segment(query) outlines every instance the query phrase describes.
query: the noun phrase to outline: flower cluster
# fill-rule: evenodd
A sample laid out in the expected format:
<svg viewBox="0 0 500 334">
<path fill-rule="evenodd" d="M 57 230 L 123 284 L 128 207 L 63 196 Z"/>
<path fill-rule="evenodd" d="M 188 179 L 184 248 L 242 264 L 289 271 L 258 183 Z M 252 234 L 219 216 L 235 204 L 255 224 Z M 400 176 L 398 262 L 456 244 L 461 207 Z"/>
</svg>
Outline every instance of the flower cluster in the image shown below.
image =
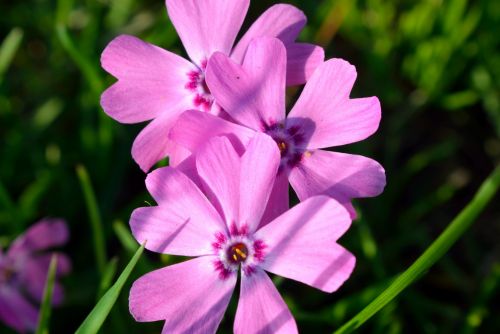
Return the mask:
<svg viewBox="0 0 500 334">
<path fill-rule="evenodd" d="M 234 326 L 234 333 L 294 333 L 298 331 L 294 318 L 265 271 L 304 283 L 326 292 L 336 291 L 350 275 L 355 265 L 355 257 L 336 242 L 349 227 L 356 214 L 351 202 L 355 198 L 378 196 L 385 186 L 385 171 L 379 163 L 366 157 L 336 152 L 326 149 L 363 140 L 377 130 L 382 115 L 377 97 L 349 98 L 357 75 L 354 66 L 341 59 L 324 60 L 324 52 L 320 46 L 295 42 L 306 21 L 304 14 L 292 5 L 279 4 L 270 8 L 260 16 L 238 42 L 234 43 L 249 6 L 249 0 L 166 0 L 167 12 L 186 50 L 189 60 L 130 36 L 119 36 L 106 47 L 101 58 L 103 68 L 119 80 L 102 94 L 101 105 L 108 115 L 122 123 L 150 122 L 137 137 L 132 148 L 132 157 L 146 173 L 161 159 L 168 156 L 170 165 L 153 171 L 146 177 L 146 186 L 158 205 L 136 209 L 132 214 L 130 224 L 134 237 L 151 251 L 196 258 L 145 274 L 132 285 L 129 301 L 130 312 L 137 321 L 165 321 L 163 333 L 214 333 L 221 322 L 240 273 L 241 288 Z M 299 98 L 287 114 L 285 103 L 286 86 L 305 85 Z M 289 182 L 301 202 L 289 209 Z"/>
<path fill-rule="evenodd" d="M 44 219 L 30 227 L 26 232 L 14 240 L 8 251 L 4 253 L 0 250 L 0 319 L 18 332 L 22 333 L 35 331 L 39 315 L 37 304 L 41 303 L 50 261 L 53 254 L 57 254 L 57 267 L 56 276 L 61 277 L 70 271 L 71 263 L 68 257 L 64 254 L 52 252 L 44 252 L 51 248 L 65 244 L 68 238 L 68 230 L 65 222 L 59 219 Z M 63 287 L 56 281 L 52 298 L 53 304 L 57 305 L 61 303 L 63 296 Z"/>
</svg>

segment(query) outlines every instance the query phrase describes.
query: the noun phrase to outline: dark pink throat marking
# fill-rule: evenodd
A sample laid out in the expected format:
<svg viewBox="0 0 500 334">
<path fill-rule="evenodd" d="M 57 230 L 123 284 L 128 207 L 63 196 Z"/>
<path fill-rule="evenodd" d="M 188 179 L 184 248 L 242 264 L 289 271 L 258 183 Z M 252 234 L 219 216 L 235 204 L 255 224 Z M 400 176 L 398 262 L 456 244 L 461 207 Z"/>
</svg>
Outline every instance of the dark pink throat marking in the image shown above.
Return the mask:
<svg viewBox="0 0 500 334">
<path fill-rule="evenodd" d="M 299 126 L 291 126 L 289 127 L 283 123 L 271 122 L 270 125 L 263 123 L 262 127 L 264 132 L 272 137 L 276 143 L 280 151 L 281 159 L 280 171 L 282 171 L 286 168 L 293 168 L 300 162 L 305 151 L 302 147 L 305 143 L 305 139 Z"/>
<path fill-rule="evenodd" d="M 248 276 L 255 272 L 258 265 L 264 261 L 266 245 L 262 240 L 256 239 L 250 235 L 246 226 L 239 228 L 233 223 L 229 230 L 229 236 L 222 232 L 216 232 L 213 244 L 214 255 L 218 257 L 214 262 L 214 268 L 220 279 L 227 279 L 231 274 L 236 274 L 238 269 L 241 267 L 244 274 Z"/>
<path fill-rule="evenodd" d="M 196 70 L 193 70 L 187 73 L 188 81 L 185 86 L 186 89 L 193 94 L 193 98 L 192 102 L 194 107 L 202 111 L 206 112 L 210 111 L 213 102 L 213 98 L 209 89 L 206 83 L 205 76 L 205 72 L 207 64 L 206 60 L 202 62 L 201 67 Z"/>
</svg>

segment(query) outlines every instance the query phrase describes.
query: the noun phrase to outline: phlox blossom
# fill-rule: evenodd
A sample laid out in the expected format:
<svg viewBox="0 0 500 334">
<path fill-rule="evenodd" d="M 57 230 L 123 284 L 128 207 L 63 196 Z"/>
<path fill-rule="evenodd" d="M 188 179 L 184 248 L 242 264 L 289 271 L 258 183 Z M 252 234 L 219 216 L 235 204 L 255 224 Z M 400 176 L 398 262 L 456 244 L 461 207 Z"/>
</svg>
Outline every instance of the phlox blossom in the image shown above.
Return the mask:
<svg viewBox="0 0 500 334">
<path fill-rule="evenodd" d="M 49 266 L 53 251 L 47 251 L 51 248 L 65 244 L 68 239 L 68 230 L 65 222 L 59 219 L 44 219 L 30 227 L 26 232 L 15 239 L 8 250 L 4 254 L 0 248 L 0 320 L 20 333 L 32 332 L 36 329 L 39 313 L 37 304 L 41 303 Z M 57 253 L 57 270 L 56 275 L 59 277 L 68 273 L 71 267 L 70 260 L 63 254 Z M 54 305 L 60 304 L 63 297 L 63 287 L 56 281 L 52 299 Z"/>
<path fill-rule="evenodd" d="M 262 37 L 251 41 L 242 66 L 221 53 L 216 53 L 210 58 L 206 79 L 207 84 L 218 103 L 230 116 L 234 123 L 212 115 L 187 111 L 180 116 L 170 133 L 170 138 L 194 153 L 212 135 L 230 135 L 238 138 L 245 146 L 256 131 L 265 133 L 273 138 L 281 154 L 280 168 L 265 220 L 270 220 L 288 208 L 288 181 L 301 200 L 320 194 L 331 196 L 348 208 L 354 217 L 355 213 L 350 201 L 354 198 L 378 196 L 383 190 L 386 182 L 384 169 L 379 163 L 363 156 L 323 150 L 328 147 L 344 145 L 365 139 L 377 130 L 381 116 L 380 102 L 376 97 L 350 99 L 350 93 L 356 78 L 356 68 L 342 59 L 331 59 L 320 65 L 308 80 L 300 96 L 287 116 L 285 112 L 285 91 L 287 52 L 282 42 L 275 38 Z"/>
<path fill-rule="evenodd" d="M 133 212 L 130 222 L 133 234 L 139 243 L 146 241 L 146 249 L 161 253 L 197 257 L 147 274 L 133 283 L 129 298 L 130 311 L 137 321 L 152 321 L 165 320 L 163 333 L 215 333 L 229 302 L 237 280 L 238 272 L 241 272 L 241 288 L 234 326 L 234 333 L 297 333 L 297 327 L 293 316 L 265 271 L 299 281 L 327 292 L 336 291 L 350 275 L 355 265 L 355 257 L 336 242 L 352 224 L 348 211 L 335 200 L 326 196 L 314 196 L 287 211 L 265 226 L 260 223 L 280 164 L 280 154 L 273 139 L 264 134 L 258 134 L 249 141 L 246 151 L 240 156 L 227 137 L 213 137 L 196 155 L 196 166 L 202 189 L 178 169 L 170 167 L 159 168 L 148 175 L 145 184 L 159 206 L 138 208 Z"/>
<path fill-rule="evenodd" d="M 306 18 L 300 10 L 290 5 L 280 4 L 271 7 L 258 18 L 237 44 L 233 47 L 234 42 L 248 10 L 250 0 L 165 0 L 168 14 L 188 54 L 190 61 L 170 52 L 131 36 L 123 35 L 116 38 L 108 44 L 102 54 L 101 63 L 104 69 L 119 80 L 102 94 L 101 104 L 105 112 L 117 121 L 124 123 L 135 123 L 152 120 L 140 133 L 133 143 L 132 155 L 143 171 L 147 171 L 157 162 L 169 154 L 171 165 L 176 165 L 190 153 L 168 141 L 168 131 L 178 115 L 189 108 L 218 114 L 220 110 L 214 103 L 214 99 L 205 82 L 205 73 L 209 57 L 215 52 L 222 52 L 238 63 L 243 60 L 249 43 L 253 38 L 261 36 L 271 36 L 280 38 L 287 47 L 289 59 L 287 84 L 303 84 L 315 68 L 324 60 L 323 48 L 310 44 L 296 43 L 295 40 L 306 23 Z"/>
</svg>

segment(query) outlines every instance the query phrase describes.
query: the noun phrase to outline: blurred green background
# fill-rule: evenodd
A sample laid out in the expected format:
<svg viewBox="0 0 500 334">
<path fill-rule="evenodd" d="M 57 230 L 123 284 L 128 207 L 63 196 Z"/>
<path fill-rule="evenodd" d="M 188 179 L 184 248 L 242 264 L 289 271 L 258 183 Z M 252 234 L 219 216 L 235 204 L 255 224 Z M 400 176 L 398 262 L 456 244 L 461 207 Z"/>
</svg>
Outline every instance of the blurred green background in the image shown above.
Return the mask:
<svg viewBox="0 0 500 334">
<path fill-rule="evenodd" d="M 324 45 L 327 58 L 341 57 L 357 66 L 358 78 L 352 97 L 377 95 L 382 102 L 383 117 L 380 130 L 364 142 L 340 148 L 346 152 L 362 153 L 379 161 L 386 167 L 388 183 L 385 193 L 377 198 L 356 201 L 361 216 L 340 242 L 357 255 L 357 266 L 351 278 L 337 293 L 329 295 L 295 282 L 274 278 L 304 333 L 330 333 L 358 312 L 427 247 L 471 198 L 480 183 L 500 161 L 500 0 L 446 0 L 398 1 L 303 0 L 289 2 L 301 8 L 310 20 L 300 39 Z M 54 311 L 51 321 L 51 333 L 69 333 L 74 331 L 93 307 L 100 292 L 102 264 L 111 261 L 119 273 L 137 246 L 128 236 L 128 219 L 132 210 L 150 200 L 144 186 L 144 175 L 130 157 L 131 142 L 143 125 L 121 125 L 108 118 L 99 107 L 99 94 L 114 81 L 100 68 L 99 57 L 106 44 L 121 33 L 131 34 L 180 54 L 186 55 L 160 0 L 30 1 L 1 1 L 0 6 L 0 38 L 3 42 L 0 53 L 0 245 L 4 247 L 30 224 L 45 216 L 64 217 L 71 226 L 71 241 L 65 249 L 74 261 L 73 274 L 63 280 L 67 291 L 65 304 Z M 361 333 L 500 333 L 500 242 L 500 203 L 498 195 L 473 226 L 452 250 L 419 281 L 362 327 Z M 137 324 L 129 314 L 127 298 L 131 279 L 101 332 L 106 333 L 160 333 L 161 324 Z M 86 169 L 97 198 L 99 213 L 89 210 L 95 223 L 101 217 L 107 254 L 99 266 L 95 258 L 91 219 L 77 174 L 84 176 Z M 134 279 L 148 271 L 179 260 L 146 252 L 134 272 Z M 261 13 L 276 1 L 254 0 L 242 31 Z M 221 333 L 231 333 L 235 309 L 233 301 L 220 329 Z M 290 90 L 291 103 L 298 92 Z M 0 333 L 11 332 L 0 324 Z"/>
</svg>

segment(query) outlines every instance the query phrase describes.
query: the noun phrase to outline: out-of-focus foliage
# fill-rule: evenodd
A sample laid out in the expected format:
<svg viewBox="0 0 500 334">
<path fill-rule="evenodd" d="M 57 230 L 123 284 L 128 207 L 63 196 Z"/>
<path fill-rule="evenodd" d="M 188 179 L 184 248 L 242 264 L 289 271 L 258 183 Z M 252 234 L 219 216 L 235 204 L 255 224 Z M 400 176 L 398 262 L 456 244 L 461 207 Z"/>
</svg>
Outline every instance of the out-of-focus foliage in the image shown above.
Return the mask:
<svg viewBox="0 0 500 334">
<path fill-rule="evenodd" d="M 291 2 L 304 10 L 310 22 L 300 38 L 324 45 L 328 58 L 341 57 L 357 66 L 358 76 L 353 96 L 378 96 L 382 102 L 383 116 L 380 132 L 363 142 L 340 149 L 373 157 L 382 163 L 387 171 L 388 185 L 384 194 L 378 198 L 359 201 L 360 218 L 341 242 L 358 256 L 357 267 L 352 277 L 339 292 L 329 295 L 291 281 L 275 280 L 297 319 L 301 333 L 330 333 L 370 302 L 388 283 L 423 251 L 469 200 L 480 183 L 500 160 L 500 1 L 492 0 L 364 0 L 297 0 Z M 127 228 L 123 228 L 134 208 L 151 202 L 144 188 L 144 175 L 130 158 L 131 142 L 142 126 L 118 125 L 103 113 L 99 105 L 99 93 L 114 81 L 100 69 L 99 55 L 110 39 L 122 33 L 131 34 L 180 54 L 185 54 L 160 0 L 30 0 L 0 2 L 0 219 L 0 246 L 4 246 L 39 217 L 59 215 L 70 222 L 72 238 L 67 250 L 73 258 L 74 271 L 65 281 L 67 299 L 63 306 L 51 312 L 51 333 L 69 333 L 76 329 L 134 252 Z M 498 196 L 465 237 L 417 284 L 409 289 L 361 329 L 368 333 L 403 333 L 500 332 L 499 310 L 500 248 L 500 209 Z M 127 293 L 123 293 L 104 326 L 103 333 L 159 333 L 162 324 L 136 324 L 128 313 Z M 181 259 L 146 253 L 137 265 L 132 277 Z M 245 27 L 275 1 L 253 0 Z M 221 327 L 221 333 L 230 333 L 236 305 L 233 301 Z M 107 249 L 98 251 L 105 266 L 96 262 L 96 235 L 102 235 Z M 83 190 L 75 169 L 84 165 L 89 175 Z M 95 194 L 98 209 L 89 206 L 89 190 Z M 290 90 L 291 103 L 298 92 Z M 11 333 L 0 325 L 0 332 Z M 102 224 L 90 224 L 100 219 Z"/>
</svg>

